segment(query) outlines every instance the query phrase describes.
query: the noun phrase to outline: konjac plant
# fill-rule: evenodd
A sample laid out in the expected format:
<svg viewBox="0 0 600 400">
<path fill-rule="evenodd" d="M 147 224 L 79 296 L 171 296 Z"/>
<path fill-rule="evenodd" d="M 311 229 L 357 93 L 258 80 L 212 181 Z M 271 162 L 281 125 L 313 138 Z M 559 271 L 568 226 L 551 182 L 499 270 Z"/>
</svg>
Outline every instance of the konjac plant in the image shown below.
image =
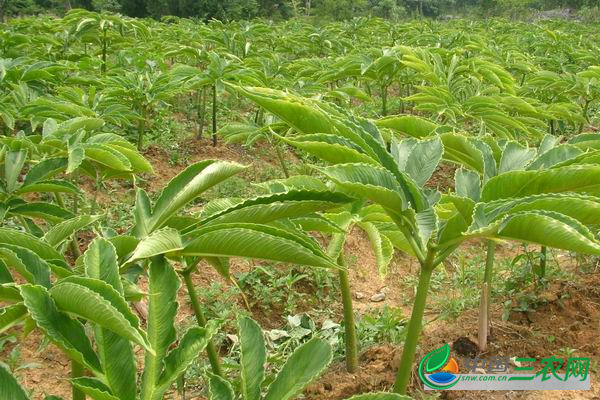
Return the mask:
<svg viewBox="0 0 600 400">
<path fill-rule="evenodd" d="M 459 182 L 466 188 L 459 188 L 460 193 L 481 192 L 478 200 L 453 194 L 445 195 L 424 186 L 434 172 L 445 152 L 471 159 L 472 154 L 464 153 L 460 141 L 444 141 L 438 136 L 416 140 L 408 145 L 393 138 L 388 146 L 375 124 L 323 101 L 307 99 L 271 89 L 244 87 L 231 87 L 237 92 L 251 99 L 287 123 L 299 133 L 289 141 L 330 165 L 315 166 L 316 170 L 332 181 L 342 190 L 364 198 L 382 206 L 404 236 L 421 266 L 417 290 L 394 390 L 401 394 L 406 393 L 412 371 L 432 274 L 437 266 L 458 249 L 461 243 L 471 238 L 506 239 L 538 243 L 544 246 L 596 255 L 600 254 L 600 245 L 590 230 L 577 219 L 587 214 L 587 209 L 576 207 L 580 190 L 590 195 L 597 195 L 600 188 L 600 165 L 569 165 L 540 172 L 533 170 L 508 172 L 494 177 L 482 184 L 478 176 L 476 180 L 467 177 Z M 492 150 L 483 140 L 473 147 L 477 151 L 475 160 L 482 169 L 495 164 Z M 559 191 L 573 204 L 573 214 L 565 213 L 548 201 L 532 202 L 531 195 L 543 200 L 550 200 Z"/>
</svg>

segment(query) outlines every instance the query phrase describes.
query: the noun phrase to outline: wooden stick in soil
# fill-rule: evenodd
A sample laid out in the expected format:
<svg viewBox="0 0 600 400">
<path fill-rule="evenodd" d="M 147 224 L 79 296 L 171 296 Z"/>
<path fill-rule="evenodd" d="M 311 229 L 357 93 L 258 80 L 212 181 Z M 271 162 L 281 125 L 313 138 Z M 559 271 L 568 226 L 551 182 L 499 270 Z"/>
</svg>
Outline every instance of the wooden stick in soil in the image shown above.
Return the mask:
<svg viewBox="0 0 600 400">
<path fill-rule="evenodd" d="M 486 351 L 487 347 L 489 324 L 489 317 L 488 313 L 489 307 L 488 301 L 489 297 L 489 289 L 488 285 L 484 281 L 482 288 L 479 309 L 478 340 L 478 344 L 480 351 Z"/>
<path fill-rule="evenodd" d="M 485 351 L 487 347 L 488 338 L 490 331 L 489 325 L 490 321 L 490 306 L 491 304 L 490 293 L 492 282 L 494 258 L 495 256 L 495 244 L 493 241 L 489 240 L 487 244 L 487 252 L 485 269 L 480 302 L 479 315 L 478 344 L 481 351 Z"/>
</svg>

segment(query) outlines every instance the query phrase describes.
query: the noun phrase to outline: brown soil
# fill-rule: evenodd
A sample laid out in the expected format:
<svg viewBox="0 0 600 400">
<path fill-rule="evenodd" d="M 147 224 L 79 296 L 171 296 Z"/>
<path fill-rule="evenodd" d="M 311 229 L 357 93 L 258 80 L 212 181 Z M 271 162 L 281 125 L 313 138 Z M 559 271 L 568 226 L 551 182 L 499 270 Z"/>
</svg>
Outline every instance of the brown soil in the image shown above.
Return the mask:
<svg viewBox="0 0 600 400">
<path fill-rule="evenodd" d="M 42 399 L 47 395 L 54 395 L 69 399 L 71 395 L 71 388 L 68 381 L 70 372 L 70 362 L 58 348 L 51 344 L 43 345 L 43 337 L 39 332 L 35 331 L 27 337 L 19 340 L 20 357 L 17 365 L 13 368 L 25 367 L 14 372 L 23 386 L 32 391 L 31 396 L 32 399 Z M 0 360 L 7 362 L 9 351 L 6 351 L 1 354 Z M 11 346 L 10 350 L 15 348 Z"/>
<path fill-rule="evenodd" d="M 450 189 L 454 190 L 454 180 L 455 172 L 458 168 L 457 165 L 449 163 L 444 163 L 439 165 L 429 181 L 427 182 L 426 186 L 431 188 L 436 189 L 443 193 L 448 191 Z"/>
<path fill-rule="evenodd" d="M 561 357 L 561 348 L 569 347 L 577 349 L 573 356 L 591 357 L 592 363 L 600 361 L 600 275 L 587 276 L 581 283 L 557 282 L 540 295 L 548 303 L 527 314 L 512 312 L 507 322 L 501 320 L 502 309 L 498 301 L 492 311 L 492 333 L 488 350 L 478 356 L 486 358 L 493 356 L 528 357 L 542 358 L 552 356 Z M 311 386 L 307 392 L 309 400 L 345 400 L 349 395 L 391 389 L 399 361 L 400 349 L 384 345 L 365 350 L 361 356 L 359 371 L 353 375 L 346 372 L 343 363 L 336 364 L 316 383 Z M 426 325 L 416 357 L 417 361 L 428 352 L 446 343 L 452 343 L 459 338 L 466 337 L 475 343 L 477 339 L 477 310 L 469 310 L 452 323 L 436 321 Z M 597 370 L 590 368 L 591 391 L 556 391 L 550 392 L 514 391 L 502 392 L 498 391 L 482 392 L 448 391 L 441 394 L 443 399 L 527 399 L 600 399 L 600 385 L 597 381 Z M 423 387 L 413 370 L 411 392 L 417 398 Z M 452 355 L 460 366 L 464 365 L 465 357 L 453 350 Z M 552 343 L 547 340 L 551 335 L 556 338 Z M 468 373 L 461 367 L 461 372 Z"/>
</svg>

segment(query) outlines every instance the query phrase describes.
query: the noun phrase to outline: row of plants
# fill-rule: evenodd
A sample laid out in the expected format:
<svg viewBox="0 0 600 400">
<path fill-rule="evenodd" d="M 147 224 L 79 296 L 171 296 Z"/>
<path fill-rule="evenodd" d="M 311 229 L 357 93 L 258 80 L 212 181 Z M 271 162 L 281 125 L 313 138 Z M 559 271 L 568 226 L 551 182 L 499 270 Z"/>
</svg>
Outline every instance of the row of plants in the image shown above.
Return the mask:
<svg viewBox="0 0 600 400">
<path fill-rule="evenodd" d="M 399 25 L 376 19 L 362 19 L 316 27 L 295 20 L 276 25 L 259 22 L 197 24 L 184 20 L 168 24 L 73 9 L 64 19 L 35 18 L 12 21 L 0 37 L 3 56 L 1 87 L 3 103 L 0 113 L 6 131 L 33 130 L 47 115 L 61 121 L 76 117 L 96 117 L 136 138 L 140 149 L 147 131 L 152 130 L 155 117 L 163 113 L 182 113 L 195 123 L 198 136 L 208 124 L 214 141 L 223 125 L 218 121 L 227 109 L 243 109 L 249 105 L 238 100 L 224 101 L 226 82 L 280 89 L 286 88 L 307 96 L 320 96 L 370 116 L 384 116 L 390 113 L 418 113 L 459 130 L 494 134 L 508 139 L 518 135 L 537 140 L 548 130 L 560 135 L 581 132 L 598 107 L 598 50 L 591 25 L 570 26 L 560 22 L 542 22 L 536 25 L 497 21 L 483 23 L 456 21 L 449 23 L 422 21 Z M 259 128 L 266 122 L 257 108 L 253 120 Z"/>
</svg>

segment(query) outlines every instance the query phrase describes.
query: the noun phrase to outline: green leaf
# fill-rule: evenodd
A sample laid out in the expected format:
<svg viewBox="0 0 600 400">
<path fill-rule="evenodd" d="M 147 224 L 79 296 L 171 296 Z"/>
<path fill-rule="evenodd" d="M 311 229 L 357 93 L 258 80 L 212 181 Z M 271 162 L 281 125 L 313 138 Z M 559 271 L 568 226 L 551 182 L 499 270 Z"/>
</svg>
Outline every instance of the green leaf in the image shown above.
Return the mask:
<svg viewBox="0 0 600 400">
<path fill-rule="evenodd" d="M 315 106 L 307 99 L 289 94 L 282 91 L 271 89 L 255 87 L 242 87 L 228 84 L 228 86 L 263 107 L 267 110 L 280 118 L 292 127 L 301 132 L 309 134 L 314 133 L 334 133 L 332 129 L 333 125 L 327 114 Z"/>
<path fill-rule="evenodd" d="M 22 303 L 10 305 L 0 308 L 0 334 L 4 333 L 7 330 L 24 320 L 27 316 L 27 309 Z"/>
<path fill-rule="evenodd" d="M 85 269 L 85 274 L 91 278 L 101 280 L 112 286 L 118 293 L 123 294 L 123 288 L 119 274 L 117 256 L 116 250 L 113 244 L 104 238 L 97 237 L 89 245 L 83 256 L 83 262 Z"/>
<path fill-rule="evenodd" d="M 230 268 L 229 259 L 224 257 L 216 257 L 208 256 L 202 258 L 210 265 L 227 281 L 232 281 L 232 278 L 230 274 Z"/>
<path fill-rule="evenodd" d="M 26 280 L 31 283 L 40 285 L 49 288 L 51 284 L 50 281 L 50 268 L 47 262 L 32 251 L 26 248 L 9 244 L 0 245 L 0 259 L 3 260 L 8 267 L 12 267 Z"/>
<path fill-rule="evenodd" d="M 462 168 L 458 168 L 455 173 L 455 190 L 457 195 L 462 197 L 466 197 L 471 199 L 476 202 L 478 202 L 480 198 L 481 194 L 481 182 L 479 174 L 471 170 L 469 170 Z"/>
<path fill-rule="evenodd" d="M 175 320 L 178 306 L 177 297 L 177 292 L 180 286 L 179 280 L 175 271 L 166 261 L 163 256 L 156 256 L 151 261 L 149 271 L 149 291 L 147 331 L 149 343 L 154 350 L 154 354 L 147 352 L 145 358 L 141 392 L 141 400 L 154 400 L 156 388 L 163 370 L 165 356 L 169 348 L 176 341 Z"/>
<path fill-rule="evenodd" d="M 66 171 L 67 174 L 72 174 L 82 163 L 85 158 L 86 153 L 84 148 L 80 146 L 76 146 L 69 149 L 68 156 L 68 163 Z"/>
<path fill-rule="evenodd" d="M 542 154 L 529 164 L 526 169 L 531 170 L 551 168 L 558 164 L 576 157 L 582 153 L 580 149 L 572 145 L 565 144 L 554 147 Z"/>
<path fill-rule="evenodd" d="M 22 297 L 20 294 L 19 289 L 17 285 L 13 283 L 5 283 L 0 285 L 0 300 L 11 302 L 18 302 L 22 301 Z"/>
<path fill-rule="evenodd" d="M 600 255 L 600 245 L 594 238 L 593 234 L 583 225 L 576 220 L 559 213 L 547 211 L 527 211 L 509 215 L 505 218 L 490 225 L 468 233 L 468 237 L 482 236 L 487 237 L 498 237 L 539 244 L 544 246 L 578 252 L 584 254 Z"/>
<path fill-rule="evenodd" d="M 355 163 L 364 163 L 378 165 L 378 162 L 371 157 L 359 151 L 359 149 L 346 139 L 340 136 L 327 134 L 312 134 L 306 135 L 295 136 L 291 139 L 280 137 L 281 140 L 318 158 L 325 161 L 330 164 Z"/>
<path fill-rule="evenodd" d="M 362 222 L 358 224 L 367 234 L 373 251 L 376 257 L 376 261 L 379 274 L 382 278 L 387 275 L 388 267 L 392 259 L 394 251 L 394 248 L 390 240 L 379 232 L 375 224 L 368 222 Z"/>
<path fill-rule="evenodd" d="M 267 223 L 278 219 L 300 217 L 319 211 L 323 211 L 349 203 L 352 199 L 340 193 L 336 193 L 328 191 L 296 190 L 292 190 L 287 192 L 263 196 L 237 203 L 230 207 L 226 208 L 207 216 L 200 222 L 202 226 L 218 223 L 240 222 L 257 223 Z"/>
<path fill-rule="evenodd" d="M 434 139 L 418 141 L 412 149 L 408 157 L 407 162 L 405 167 L 405 171 L 420 187 L 425 185 L 437 167 L 442 157 L 444 150 L 442 143 L 439 137 L 432 138 Z"/>
<path fill-rule="evenodd" d="M 23 186 L 15 192 L 18 194 L 43 192 L 56 193 L 63 193 L 78 194 L 80 193 L 80 189 L 72 183 L 67 181 L 59 180 L 51 180 L 47 181 L 39 181 L 35 183 L 29 185 Z"/>
<path fill-rule="evenodd" d="M 161 228 L 167 221 L 171 217 L 187 204 L 209 188 L 242 171 L 245 167 L 236 163 L 224 161 L 206 160 L 192 165 L 187 168 L 170 181 L 161 193 L 155 205 L 150 222 L 148 224 L 149 231 Z"/>
<path fill-rule="evenodd" d="M 0 228 L 0 243 L 5 244 L 14 245 L 26 248 L 32 251 L 45 260 L 50 260 L 63 259 L 61 254 L 51 246 L 32 235 L 12 229 L 4 228 Z"/>
<path fill-rule="evenodd" d="M 100 360 L 106 375 L 106 379 L 113 393 L 120 398 L 135 398 L 136 390 L 136 364 L 132 347 L 129 340 L 107 329 L 96 327 L 96 343 Z M 83 262 L 87 276 L 105 282 L 123 296 L 124 291 L 119 272 L 115 247 L 108 240 L 101 238 L 97 238 L 91 242 L 83 256 Z"/>
<path fill-rule="evenodd" d="M 126 235 L 120 235 L 107 239 L 115 248 L 117 253 L 118 259 L 124 259 L 131 253 L 135 250 L 139 241 L 138 239 L 132 236 Z"/>
<path fill-rule="evenodd" d="M 328 188 L 326 184 L 320 179 L 316 177 L 304 175 L 296 175 L 288 178 L 272 180 L 257 184 L 257 186 L 262 187 L 271 192 L 274 193 L 284 192 L 294 190 L 326 191 Z"/>
<path fill-rule="evenodd" d="M 565 194 L 550 194 L 536 195 L 522 198 L 506 200 L 502 200 L 485 204 L 484 208 L 486 215 L 488 215 L 494 220 L 502 217 L 509 213 L 515 213 L 525 211 L 554 211 L 575 219 L 585 225 L 600 225 L 600 198 L 592 196 L 588 196 L 570 193 Z"/>
<path fill-rule="evenodd" d="M 217 330 L 216 324 L 207 329 L 199 327 L 193 327 L 187 330 L 179 342 L 179 345 L 166 356 L 164 360 L 164 370 L 161 375 L 154 393 L 154 399 L 159 400 L 163 400 L 164 394 L 180 375 L 183 374 L 205 348 Z"/>
<path fill-rule="evenodd" d="M 338 233 L 342 232 L 341 231 L 340 227 L 335 224 L 327 219 L 318 214 L 314 214 L 303 217 L 295 218 L 291 219 L 291 222 L 295 225 L 300 227 L 300 229 L 306 232 Z"/>
<path fill-rule="evenodd" d="M 399 115 L 397 116 L 391 116 L 375 121 L 377 126 L 391 129 L 401 134 L 416 138 L 422 138 L 431 135 L 439 125 L 420 117 L 411 115 Z"/>
<path fill-rule="evenodd" d="M 380 204 L 386 208 L 399 212 L 403 210 L 408 206 L 402 190 L 392 173 L 386 169 L 366 164 L 339 164 L 334 166 L 317 169 L 339 185 L 353 193 L 369 199 L 376 203 Z"/>
<path fill-rule="evenodd" d="M 269 387 L 263 400 L 288 400 L 293 398 L 322 373 L 332 360 L 332 353 L 331 346 L 325 341 L 320 339 L 314 338 L 297 348 L 289 358 L 283 367 Z"/>
<path fill-rule="evenodd" d="M 134 213 L 135 226 L 133 230 L 137 238 L 144 238 L 152 232 L 152 226 L 150 226 L 152 214 L 152 206 L 151 201 L 147 193 L 142 188 L 137 188 Z"/>
<path fill-rule="evenodd" d="M 600 133 L 585 133 L 573 137 L 567 142 L 576 146 L 585 151 L 589 150 L 600 149 Z"/>
<path fill-rule="evenodd" d="M 154 172 L 152 166 L 149 161 L 136 150 L 131 149 L 120 143 L 111 143 L 106 146 L 117 151 L 127 158 L 131 166 L 133 171 L 137 173 L 146 173 L 153 174 Z"/>
<path fill-rule="evenodd" d="M 48 230 L 42 239 L 52 246 L 57 247 L 72 236 L 76 232 L 99 220 L 102 216 L 97 216 L 81 215 L 55 225 Z"/>
<path fill-rule="evenodd" d="M 64 158 L 50 158 L 41 161 L 34 166 L 28 171 L 23 183 L 23 186 L 29 186 L 42 181 L 47 180 L 52 177 L 64 170 L 67 165 L 67 160 Z"/>
<path fill-rule="evenodd" d="M 86 117 L 77 117 L 65 121 L 59 124 L 58 125 L 55 134 L 59 133 L 64 134 L 72 134 L 76 132 L 80 129 L 88 131 L 92 131 L 96 130 L 100 128 L 104 125 L 104 121 L 100 118 Z"/>
<path fill-rule="evenodd" d="M 140 241 L 130 258 L 126 262 L 130 263 L 140 259 L 148 258 L 163 254 L 177 251 L 183 249 L 180 233 L 176 230 L 171 228 L 163 228 L 152 233 L 148 236 Z"/>
<path fill-rule="evenodd" d="M 0 363 L 0 399 L 13 400 L 30 400 L 30 399 L 25 390 L 21 386 L 16 379 L 10 372 L 4 363 Z"/>
<path fill-rule="evenodd" d="M 11 283 L 15 282 L 14 281 L 13 277 L 5 263 L 0 258 L 0 284 Z"/>
<path fill-rule="evenodd" d="M 430 238 L 433 233 L 437 230 L 438 226 L 437 216 L 433 208 L 428 208 L 419 213 L 415 213 L 414 216 L 412 210 L 406 210 L 405 215 L 409 217 L 409 219 L 413 221 L 411 224 L 417 228 L 417 234 L 419 238 L 421 244 L 421 248 L 425 249 L 427 246 Z"/>
<path fill-rule="evenodd" d="M 108 284 L 100 280 L 84 277 L 72 276 L 63 279 L 54 285 L 50 291 L 52 297 L 60 309 L 93 322 L 99 326 L 113 332 L 138 344 L 151 352 L 151 347 L 139 328 L 139 319 L 129 308 L 126 301 L 121 294 Z"/>
<path fill-rule="evenodd" d="M 399 141 L 395 138 L 393 138 L 390 144 L 390 151 L 396 163 L 401 171 L 405 171 L 408 160 L 413 148 L 417 145 L 417 139 L 411 138 L 404 139 Z"/>
<path fill-rule="evenodd" d="M 41 286 L 25 284 L 27 285 L 21 285 L 19 289 L 25 305 L 29 311 L 30 316 L 51 341 L 65 352 L 68 357 L 83 365 L 92 371 L 97 374 L 102 375 L 102 369 L 99 361 L 86 334 L 83 326 L 79 321 L 72 319 L 65 313 L 59 310 L 54 301 L 46 289 Z"/>
<path fill-rule="evenodd" d="M 108 168 L 116 171 L 129 172 L 132 170 L 132 166 L 128 158 L 120 152 L 105 144 L 86 144 L 84 148 L 86 158 Z"/>
<path fill-rule="evenodd" d="M 75 216 L 71 212 L 61 207 L 51 203 L 39 202 L 30 202 L 10 208 L 9 211 L 11 214 L 33 218 L 39 218 L 54 223 L 62 222 L 62 221 L 73 218 Z"/>
<path fill-rule="evenodd" d="M 88 377 L 79 377 L 71 380 L 71 384 L 76 388 L 80 390 L 95 400 L 121 400 L 126 398 L 120 397 L 116 397 L 112 395 L 109 388 L 97 379 Z M 131 398 L 134 399 L 135 397 Z"/>
<path fill-rule="evenodd" d="M 5 188 L 6 192 L 11 193 L 16 190 L 19 185 L 18 180 L 22 169 L 27 159 L 27 151 L 23 150 L 18 151 L 8 151 L 4 156 L 4 172 Z"/>
<path fill-rule="evenodd" d="M 222 378 L 216 375 L 208 373 L 208 382 L 209 400 L 234 400 L 235 396 L 233 390 L 230 383 Z"/>
<path fill-rule="evenodd" d="M 482 201 L 487 202 L 494 200 L 501 199 L 520 197 L 544 193 L 576 192 L 582 193 L 595 194 L 600 193 L 600 166 L 588 165 L 579 166 L 578 165 L 564 167 L 539 171 L 512 171 L 495 177 L 489 180 L 484 187 L 482 193 Z"/>
<path fill-rule="evenodd" d="M 220 224 L 202 228 L 192 232 L 188 235 L 184 244 L 184 249 L 179 253 L 184 256 L 215 257 L 245 257 L 297 264 L 328 268 L 338 268 L 338 265 L 328 258 L 319 248 L 311 238 L 277 228 L 254 224 Z"/>
<path fill-rule="evenodd" d="M 471 169 L 483 175 L 485 171 L 485 164 L 482 152 L 466 137 L 460 134 L 448 133 L 440 135 L 444 146 L 444 159 L 453 162 Z"/>
<path fill-rule="evenodd" d="M 258 324 L 250 318 L 246 317 L 241 317 L 238 322 L 240 337 L 240 346 L 241 356 L 240 360 L 241 376 L 241 389 L 244 400 L 260 400 L 261 390 L 261 386 L 265 376 L 265 372 L 264 365 L 266 361 L 266 352 L 264 339 L 262 330 Z"/>
<path fill-rule="evenodd" d="M 516 142 L 510 141 L 507 144 L 502 154 L 498 170 L 498 174 L 501 174 L 510 171 L 523 169 L 532 161 L 536 154 L 535 149 L 531 149 Z"/>
</svg>

